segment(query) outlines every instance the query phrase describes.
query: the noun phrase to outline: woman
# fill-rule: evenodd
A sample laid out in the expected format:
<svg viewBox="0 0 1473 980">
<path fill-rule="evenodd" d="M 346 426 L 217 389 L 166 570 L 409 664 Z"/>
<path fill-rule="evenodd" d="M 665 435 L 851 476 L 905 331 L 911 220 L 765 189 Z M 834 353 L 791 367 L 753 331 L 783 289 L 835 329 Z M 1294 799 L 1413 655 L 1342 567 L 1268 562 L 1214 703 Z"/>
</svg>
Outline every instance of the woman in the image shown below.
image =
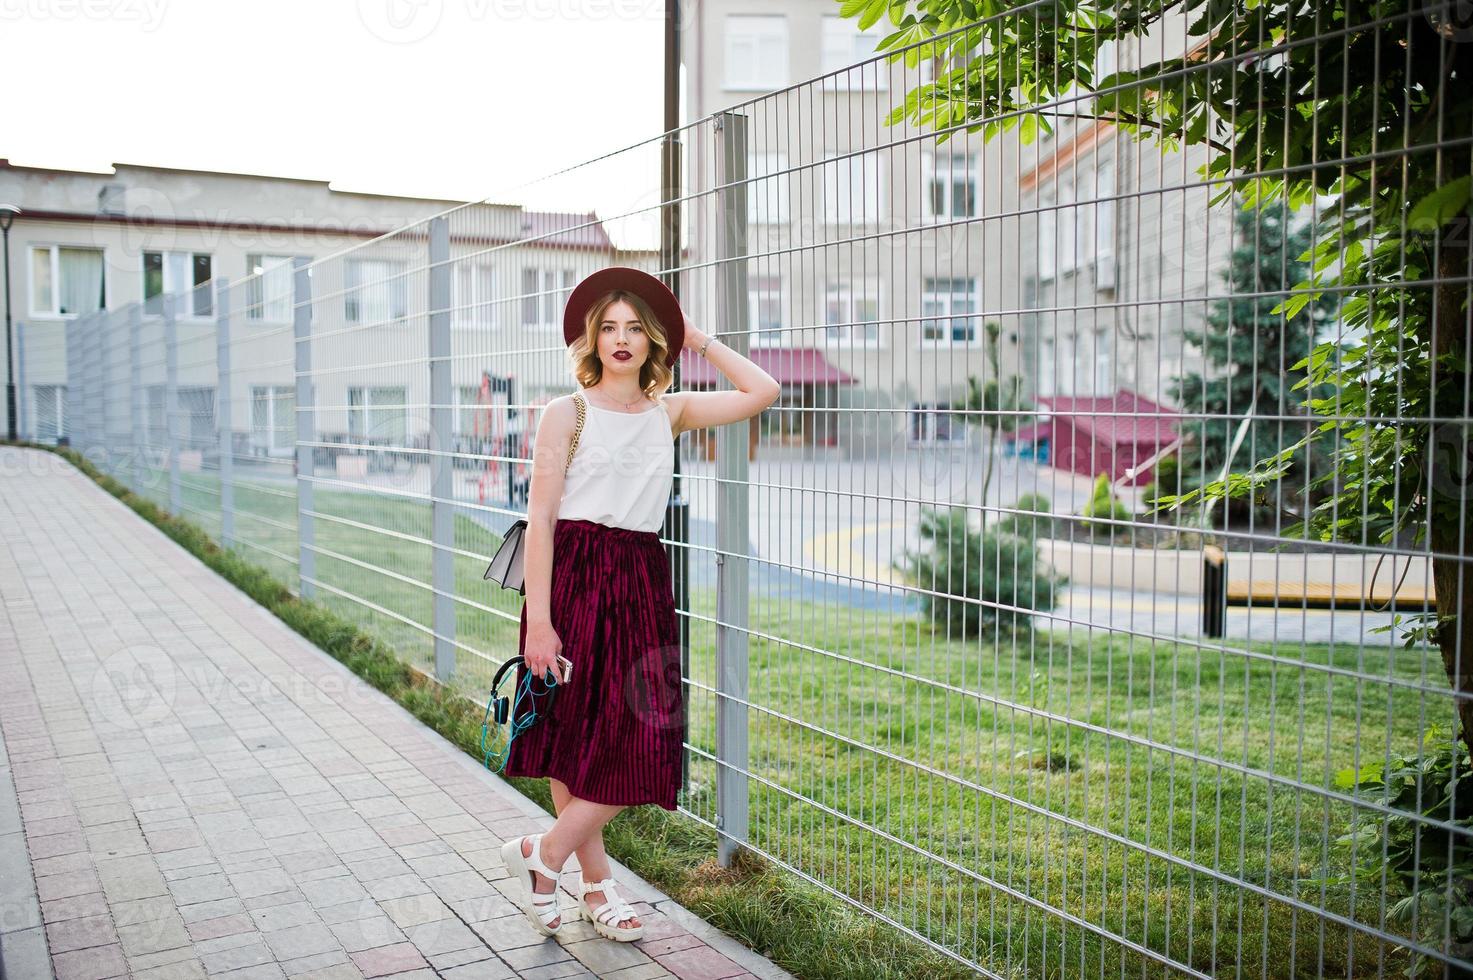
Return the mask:
<svg viewBox="0 0 1473 980">
<path fill-rule="evenodd" d="M 509 841 L 501 848 L 508 868 L 521 882 L 523 910 L 539 933 L 553 936 L 561 926 L 556 878 L 570 854 L 577 853 L 582 874 L 578 911 L 603 937 L 630 942 L 642 935 L 642 923 L 615 889 L 602 839 L 602 827 L 626 806 L 652 804 L 675 810 L 686 729 L 677 620 L 667 554 L 659 538 L 672 486 L 674 439 L 683 431 L 744 421 L 766 409 L 779 395 L 778 382 L 754 363 L 693 326 L 663 282 L 635 269 L 613 266 L 590 275 L 571 292 L 564 316 L 564 331 L 580 392 L 552 400 L 544 410 L 536 433 L 525 547 L 525 603 L 522 607 L 518 688 L 529 669 L 535 679 L 552 673 L 560 687 L 548 714 L 513 740 L 504 770 L 507 776 L 549 777 L 557 818 L 550 832 Z M 682 346 L 695 349 L 735 384 L 736 391 L 667 393 Z M 585 419 L 572 460 L 566 462 L 577 420 L 576 396 L 585 399 Z M 572 676 L 565 676 L 559 654 L 572 662 Z"/>
</svg>

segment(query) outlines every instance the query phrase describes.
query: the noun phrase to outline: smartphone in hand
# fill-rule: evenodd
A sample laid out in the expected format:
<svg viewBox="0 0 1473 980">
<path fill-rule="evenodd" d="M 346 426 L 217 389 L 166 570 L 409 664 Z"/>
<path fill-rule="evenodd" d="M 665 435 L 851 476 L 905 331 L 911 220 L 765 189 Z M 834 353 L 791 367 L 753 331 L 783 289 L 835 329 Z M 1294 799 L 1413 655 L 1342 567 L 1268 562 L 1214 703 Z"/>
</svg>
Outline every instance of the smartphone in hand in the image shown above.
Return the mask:
<svg viewBox="0 0 1473 980">
<path fill-rule="evenodd" d="M 570 683 L 573 664 L 571 660 L 559 654 L 557 659 L 562 671 L 562 684 Z"/>
</svg>

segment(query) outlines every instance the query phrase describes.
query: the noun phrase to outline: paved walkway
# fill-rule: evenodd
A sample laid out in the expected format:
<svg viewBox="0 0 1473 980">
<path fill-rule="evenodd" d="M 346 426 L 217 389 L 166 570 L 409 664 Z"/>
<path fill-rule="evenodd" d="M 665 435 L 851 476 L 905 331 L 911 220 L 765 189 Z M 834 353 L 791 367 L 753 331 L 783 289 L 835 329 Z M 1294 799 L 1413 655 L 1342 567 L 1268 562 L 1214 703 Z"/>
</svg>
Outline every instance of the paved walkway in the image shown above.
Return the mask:
<svg viewBox="0 0 1473 980">
<path fill-rule="evenodd" d="M 6 980 L 136 978 L 349 978 L 393 976 L 401 980 L 597 976 L 634 980 L 658 977 L 788 977 L 782 970 L 730 940 L 615 863 L 646 929 L 645 939 L 631 945 L 607 941 L 568 914 L 556 939 L 539 937 L 507 897 L 512 884 L 496 850 L 504 838 L 550 827 L 548 815 L 251 601 L 61 459 L 45 451 L 0 447 L 0 963 Z M 576 856 L 565 869 L 563 903 L 569 907 L 578 878 Z"/>
</svg>

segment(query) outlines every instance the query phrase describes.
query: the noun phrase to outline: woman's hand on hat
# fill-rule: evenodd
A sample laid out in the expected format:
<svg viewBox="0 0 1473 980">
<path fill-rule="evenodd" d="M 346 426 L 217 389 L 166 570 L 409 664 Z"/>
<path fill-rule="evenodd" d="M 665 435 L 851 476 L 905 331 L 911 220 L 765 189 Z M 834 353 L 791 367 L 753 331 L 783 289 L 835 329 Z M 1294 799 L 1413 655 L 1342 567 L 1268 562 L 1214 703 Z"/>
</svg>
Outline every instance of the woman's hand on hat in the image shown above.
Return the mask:
<svg viewBox="0 0 1473 980">
<path fill-rule="evenodd" d="M 694 325 L 688 316 L 682 311 L 684 322 L 683 347 L 699 351 L 700 346 L 708 339 L 707 335 Z"/>
</svg>

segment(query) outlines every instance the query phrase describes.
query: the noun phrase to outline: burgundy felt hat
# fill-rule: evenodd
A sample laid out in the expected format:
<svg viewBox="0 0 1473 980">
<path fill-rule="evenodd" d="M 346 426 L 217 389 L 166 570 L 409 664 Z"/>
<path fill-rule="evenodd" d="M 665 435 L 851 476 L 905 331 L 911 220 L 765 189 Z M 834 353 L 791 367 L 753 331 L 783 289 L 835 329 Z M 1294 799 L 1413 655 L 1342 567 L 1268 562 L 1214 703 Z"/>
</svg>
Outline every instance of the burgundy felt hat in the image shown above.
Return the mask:
<svg viewBox="0 0 1473 980">
<path fill-rule="evenodd" d="M 584 333 L 587 312 L 596 301 L 613 290 L 623 290 L 635 294 L 647 303 L 665 331 L 669 348 L 666 366 L 673 366 L 684 345 L 684 318 L 678 301 L 669 288 L 659 279 L 640 270 L 628 267 L 613 266 L 596 271 L 585 278 L 572 290 L 564 311 L 564 342 L 570 345 Z"/>
</svg>

